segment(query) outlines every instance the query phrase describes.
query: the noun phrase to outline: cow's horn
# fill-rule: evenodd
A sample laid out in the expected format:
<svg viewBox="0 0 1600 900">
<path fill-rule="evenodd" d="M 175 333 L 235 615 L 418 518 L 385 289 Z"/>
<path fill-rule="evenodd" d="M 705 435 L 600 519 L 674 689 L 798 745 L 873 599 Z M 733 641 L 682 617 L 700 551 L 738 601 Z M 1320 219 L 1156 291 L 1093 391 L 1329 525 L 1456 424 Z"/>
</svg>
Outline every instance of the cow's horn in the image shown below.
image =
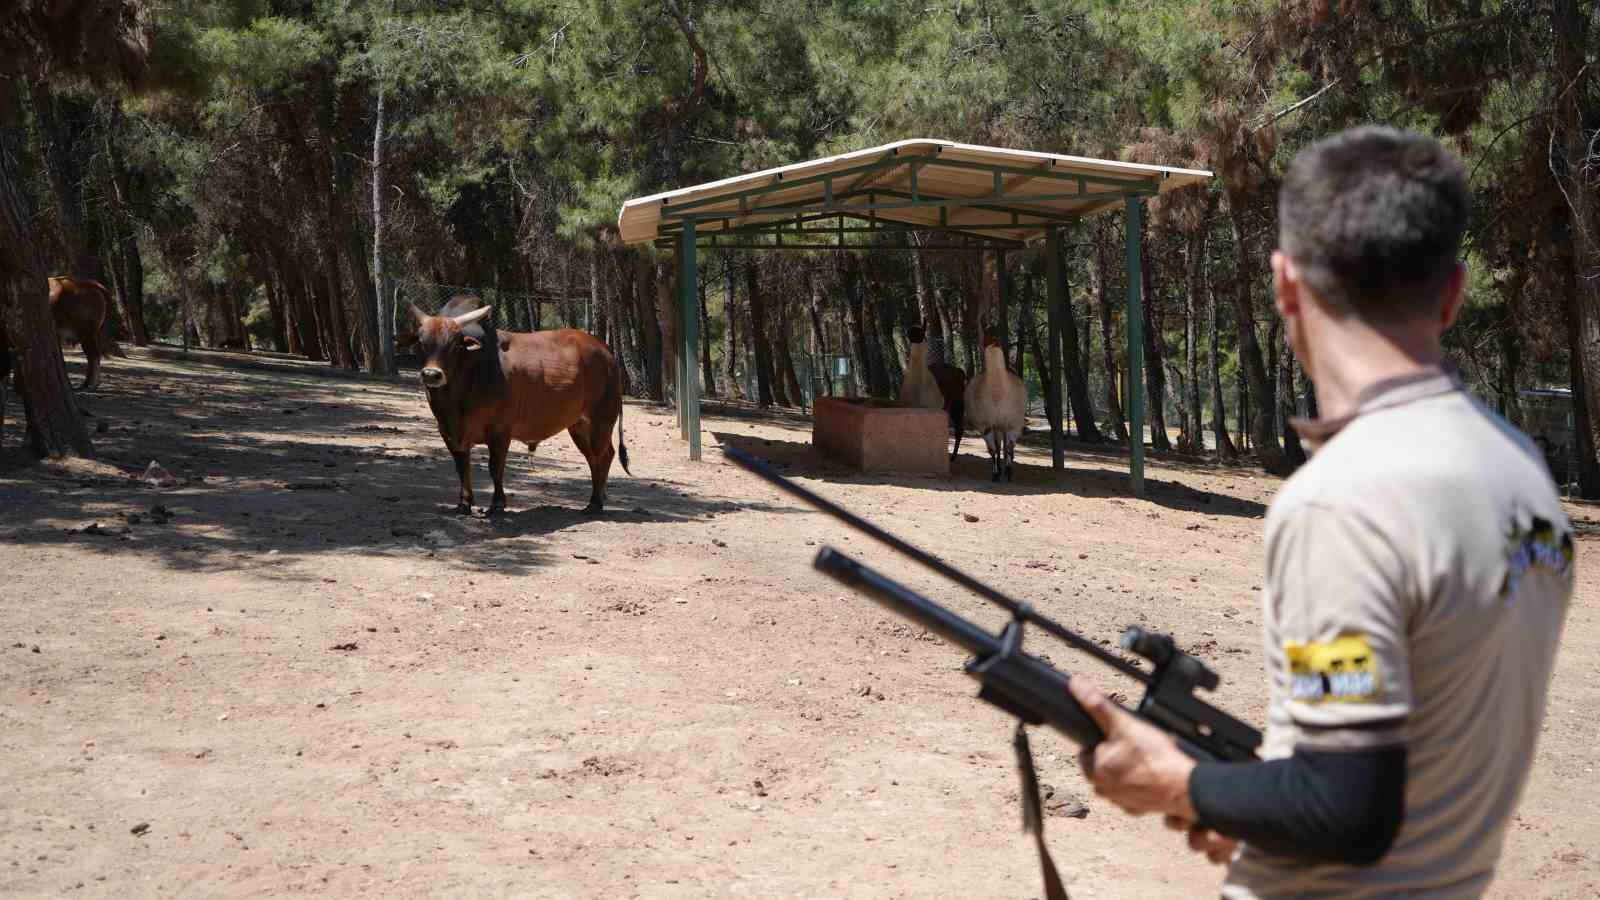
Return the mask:
<svg viewBox="0 0 1600 900">
<path fill-rule="evenodd" d="M 455 317 L 453 320 L 459 326 L 464 327 L 474 323 L 487 316 L 492 310 L 492 306 L 484 306 L 479 308 Z"/>
</svg>

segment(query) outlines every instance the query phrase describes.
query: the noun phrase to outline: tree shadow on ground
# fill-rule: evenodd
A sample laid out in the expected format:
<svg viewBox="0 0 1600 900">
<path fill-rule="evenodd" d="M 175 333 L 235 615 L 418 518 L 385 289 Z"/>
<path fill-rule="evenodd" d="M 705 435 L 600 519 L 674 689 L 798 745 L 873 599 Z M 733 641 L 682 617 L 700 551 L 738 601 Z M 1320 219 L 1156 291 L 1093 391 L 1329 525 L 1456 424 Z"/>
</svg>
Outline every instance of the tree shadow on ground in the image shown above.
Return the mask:
<svg viewBox="0 0 1600 900">
<path fill-rule="evenodd" d="M 606 514 L 595 518 L 581 512 L 591 492 L 587 466 L 580 460 L 558 460 L 513 451 L 506 472 L 510 512 L 493 517 L 456 515 L 457 479 L 425 402 L 415 389 L 378 382 L 176 363 L 139 354 L 108 370 L 101 391 L 80 395 L 80 402 L 106 430 L 95 435 L 99 461 L 35 464 L 21 447 L 21 425 L 6 421 L 6 452 L 0 455 L 0 541 L 32 546 L 83 544 L 108 557 L 145 556 L 182 573 L 248 568 L 273 578 L 305 579 L 286 564 L 317 555 L 351 553 L 376 556 L 430 555 L 465 568 L 486 567 L 512 574 L 533 571 L 563 553 L 546 539 L 565 531 L 614 523 L 668 526 L 759 506 L 672 480 L 632 478 L 613 467 Z M 474 487 L 482 504 L 493 496 L 484 447 L 474 453 Z M 139 478 L 153 460 L 179 481 L 159 490 Z M 378 401 L 412 403 L 413 415 Z"/>
<path fill-rule="evenodd" d="M 992 467 L 986 456 L 973 456 L 962 452 L 952 464 L 950 476 L 903 474 L 867 474 L 820 454 L 809 441 L 774 439 L 715 430 L 711 433 L 719 444 L 737 448 L 769 461 L 780 473 L 844 484 L 893 484 L 939 491 L 989 491 L 1003 495 L 1069 494 L 1086 498 L 1133 498 L 1127 472 L 1097 465 L 1104 459 L 1095 454 L 1068 453 L 1065 471 L 1057 473 L 1047 464 L 1030 463 L 1018 458 L 1012 482 L 992 482 Z M 1265 506 L 1257 502 L 1188 486 L 1181 482 L 1146 477 L 1144 499 L 1169 509 L 1213 515 L 1255 518 L 1265 515 Z"/>
</svg>

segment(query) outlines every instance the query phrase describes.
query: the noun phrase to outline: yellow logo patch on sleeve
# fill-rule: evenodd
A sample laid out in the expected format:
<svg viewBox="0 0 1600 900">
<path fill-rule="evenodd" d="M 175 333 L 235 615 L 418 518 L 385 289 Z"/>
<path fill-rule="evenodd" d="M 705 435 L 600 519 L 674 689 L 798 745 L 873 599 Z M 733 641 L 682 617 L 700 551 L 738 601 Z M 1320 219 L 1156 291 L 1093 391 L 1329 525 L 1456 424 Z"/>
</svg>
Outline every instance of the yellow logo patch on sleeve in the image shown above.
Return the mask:
<svg viewBox="0 0 1600 900">
<path fill-rule="evenodd" d="M 1285 642 L 1284 649 L 1290 672 L 1290 697 L 1292 701 L 1308 703 L 1337 702 L 1365 702 L 1373 700 L 1377 695 L 1380 684 L 1378 665 L 1366 635 L 1345 635 L 1326 642 Z"/>
</svg>

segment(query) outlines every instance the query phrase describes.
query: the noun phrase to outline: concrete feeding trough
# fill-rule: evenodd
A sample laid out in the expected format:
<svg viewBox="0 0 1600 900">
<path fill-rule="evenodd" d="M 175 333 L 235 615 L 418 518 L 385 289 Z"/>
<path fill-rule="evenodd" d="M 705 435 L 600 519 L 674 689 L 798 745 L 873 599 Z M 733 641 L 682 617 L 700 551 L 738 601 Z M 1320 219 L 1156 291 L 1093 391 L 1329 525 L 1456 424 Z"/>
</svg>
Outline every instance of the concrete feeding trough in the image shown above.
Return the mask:
<svg viewBox="0 0 1600 900">
<path fill-rule="evenodd" d="M 859 398 L 816 398 L 813 414 L 813 445 L 823 454 L 864 472 L 928 473 L 944 475 L 949 474 L 949 420 L 944 410 L 913 407 L 887 401 Z"/>
</svg>

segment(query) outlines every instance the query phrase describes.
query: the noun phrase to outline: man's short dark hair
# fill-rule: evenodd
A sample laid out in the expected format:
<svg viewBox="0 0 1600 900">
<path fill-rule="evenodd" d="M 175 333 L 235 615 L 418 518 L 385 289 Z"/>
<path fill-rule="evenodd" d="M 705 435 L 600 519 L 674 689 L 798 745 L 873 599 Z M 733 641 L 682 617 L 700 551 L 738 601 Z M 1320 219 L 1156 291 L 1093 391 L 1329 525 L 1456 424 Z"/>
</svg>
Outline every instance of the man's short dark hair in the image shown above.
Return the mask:
<svg viewBox="0 0 1600 900">
<path fill-rule="evenodd" d="M 1437 141 L 1427 136 L 1385 127 L 1367 126 L 1348 130 L 1316 142 L 1299 153 L 1290 166 L 1279 194 L 1280 248 L 1299 265 L 1312 289 L 1327 302 L 1369 320 L 1390 320 L 1436 310 L 1441 291 L 1455 269 L 1470 207 L 1466 173 L 1458 160 Z"/>
</svg>

